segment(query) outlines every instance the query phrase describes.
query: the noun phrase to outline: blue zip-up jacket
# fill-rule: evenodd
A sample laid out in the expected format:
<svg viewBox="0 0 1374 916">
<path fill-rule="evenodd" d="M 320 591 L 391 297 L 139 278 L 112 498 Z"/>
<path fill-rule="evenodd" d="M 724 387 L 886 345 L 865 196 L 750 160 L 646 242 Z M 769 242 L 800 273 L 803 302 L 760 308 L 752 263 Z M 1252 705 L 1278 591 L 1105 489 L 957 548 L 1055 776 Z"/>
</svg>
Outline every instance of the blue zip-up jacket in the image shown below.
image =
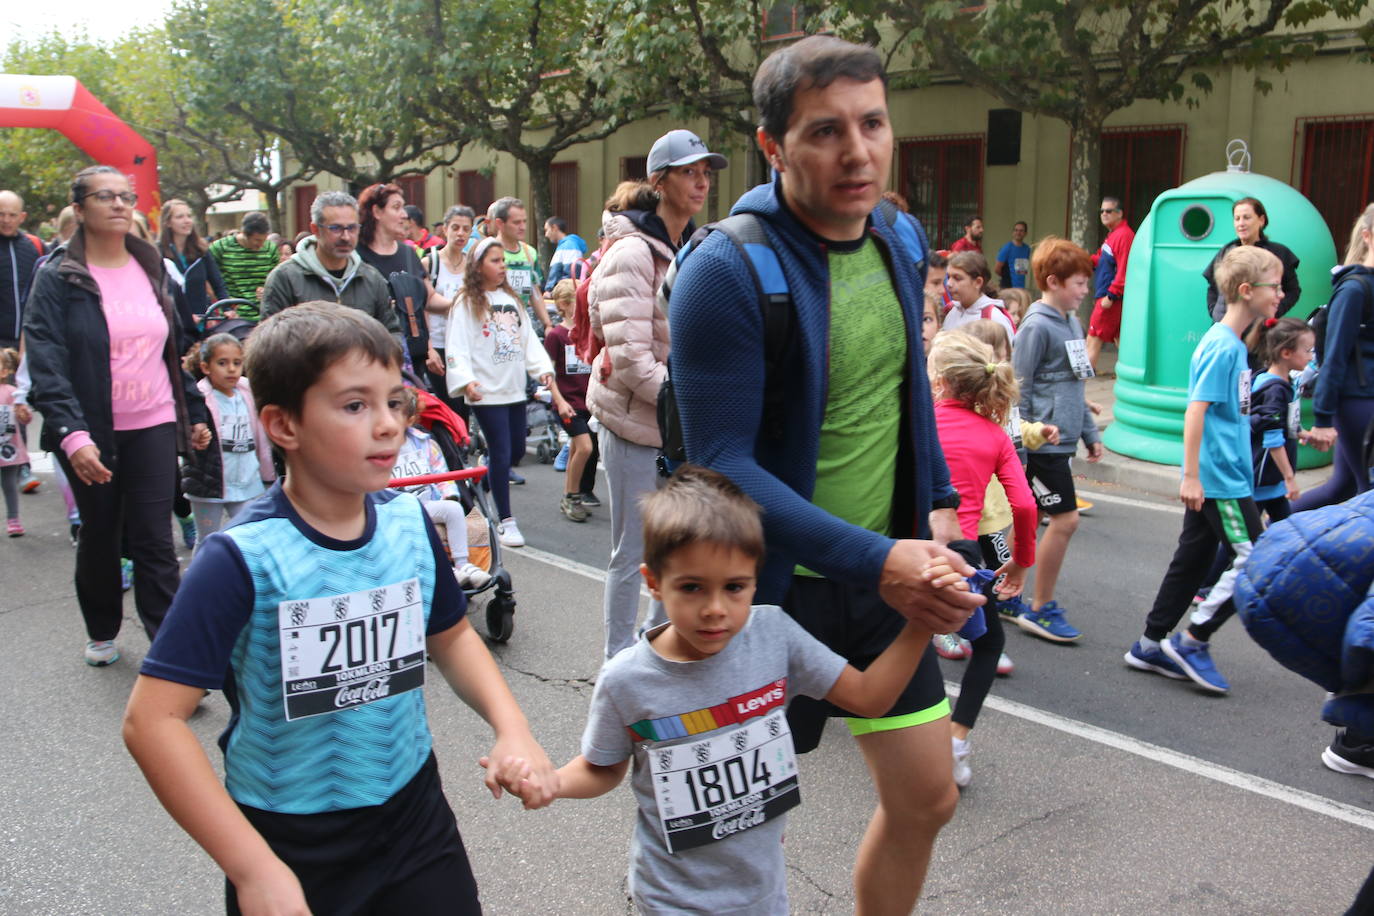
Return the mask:
<svg viewBox="0 0 1374 916">
<path fill-rule="evenodd" d="M 672 292 L 669 316 L 672 356 L 672 377 L 689 459 L 727 475 L 762 507 L 768 550 L 755 601 L 775 604 L 784 597 L 797 562 L 837 581 L 875 587 L 894 538 L 847 523 L 812 504 L 821 427 L 827 400 L 830 311 L 830 281 L 826 246 L 797 221 L 781 202 L 781 178 L 775 175 L 773 183 L 754 187 L 737 202 L 731 212 L 758 214 L 781 263 L 795 308 L 782 365 L 787 391 L 780 440 L 763 434 L 764 360 L 764 321 L 752 270 L 723 233 L 712 233 L 682 263 Z M 937 436 L 921 338 L 924 278 L 879 210 L 873 212 L 869 229 L 886 258 L 905 319 L 909 358 L 907 410 L 903 422 L 905 462 L 899 457 L 891 535 L 926 538 L 932 498 L 948 497 L 953 492 Z"/>
<path fill-rule="evenodd" d="M 1235 581 L 1235 607 L 1250 635 L 1280 663 L 1336 695 L 1324 706 L 1323 717 L 1332 724 L 1348 727 L 1362 735 L 1374 734 L 1374 563 L 1374 490 L 1339 504 L 1297 514 L 1270 527 L 1257 542 Z"/>
<path fill-rule="evenodd" d="M 1333 273 L 1333 292 L 1330 300 L 1324 351 L 1313 400 L 1315 427 L 1333 427 L 1340 400 L 1344 398 L 1374 398 L 1374 321 L 1364 322 L 1364 316 L 1374 314 L 1374 269 L 1360 265 L 1337 267 Z M 1364 367 L 1365 384 L 1361 386 L 1355 364 L 1357 351 Z"/>
</svg>

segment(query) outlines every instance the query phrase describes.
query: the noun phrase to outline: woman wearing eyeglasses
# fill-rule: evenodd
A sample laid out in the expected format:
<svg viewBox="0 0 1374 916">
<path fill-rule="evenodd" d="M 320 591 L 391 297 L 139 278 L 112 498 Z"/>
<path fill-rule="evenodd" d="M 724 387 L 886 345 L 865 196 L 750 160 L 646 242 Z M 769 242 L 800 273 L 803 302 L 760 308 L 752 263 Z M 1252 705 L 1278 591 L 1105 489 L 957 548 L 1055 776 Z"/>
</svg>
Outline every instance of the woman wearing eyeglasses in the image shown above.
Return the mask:
<svg viewBox="0 0 1374 916">
<path fill-rule="evenodd" d="M 130 233 L 136 199 L 125 176 L 111 166 L 92 166 L 75 175 L 71 199 L 79 225 L 69 242 L 55 252 L 37 273 L 26 311 L 24 333 L 32 385 L 31 402 L 45 416 L 41 444 L 57 458 L 72 485 L 82 520 L 76 555 L 75 585 L 88 636 L 84 660 L 93 667 L 111 664 L 120 656 L 114 643 L 123 617 L 119 566 L 122 547 L 134 564 L 135 607 L 150 639 L 156 634 L 180 580 L 169 520 L 176 484 L 177 454 L 209 444 L 208 415 L 201 395 L 181 368 L 176 345 L 180 328 L 158 248 Z"/>
<path fill-rule="evenodd" d="M 1296 305 L 1301 295 L 1301 288 L 1296 273 L 1300 262 L 1297 256 L 1287 247 L 1268 238 L 1265 231 L 1268 226 L 1268 217 L 1264 206 L 1257 198 L 1247 197 L 1236 201 L 1233 207 L 1233 225 L 1237 237 L 1222 247 L 1203 274 L 1208 283 L 1207 308 L 1213 321 L 1219 321 L 1225 312 L 1225 303 L 1219 294 L 1213 278 L 1213 272 L 1227 252 L 1239 245 L 1254 245 L 1276 254 L 1283 266 L 1282 288 L 1283 296 L 1276 317 L 1282 317 Z"/>
</svg>

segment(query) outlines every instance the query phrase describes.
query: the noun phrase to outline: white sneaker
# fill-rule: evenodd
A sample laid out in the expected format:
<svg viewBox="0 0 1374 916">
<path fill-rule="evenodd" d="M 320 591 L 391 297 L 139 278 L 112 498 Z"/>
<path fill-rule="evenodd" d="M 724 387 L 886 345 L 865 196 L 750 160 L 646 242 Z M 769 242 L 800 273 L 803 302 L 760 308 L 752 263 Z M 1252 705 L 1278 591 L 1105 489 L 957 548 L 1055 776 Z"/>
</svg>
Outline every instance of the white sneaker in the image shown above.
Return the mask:
<svg viewBox="0 0 1374 916">
<path fill-rule="evenodd" d="M 968 759 L 971 753 L 971 741 L 967 739 L 961 739 L 952 736 L 953 768 L 953 776 L 955 784 L 960 788 L 967 787 L 971 781 L 971 769 Z"/>
<path fill-rule="evenodd" d="M 480 588 L 488 583 L 491 579 L 490 573 L 470 562 L 467 562 L 455 569 L 456 578 L 461 587 L 468 589 Z"/>
<path fill-rule="evenodd" d="M 108 640 L 102 641 L 88 641 L 84 651 L 84 658 L 88 665 L 97 667 L 110 665 L 119 659 L 120 653 L 113 641 Z"/>
<path fill-rule="evenodd" d="M 525 546 L 526 542 L 517 525 L 514 517 L 509 517 L 501 520 L 500 527 L 499 540 L 503 546 L 517 548 Z"/>
</svg>

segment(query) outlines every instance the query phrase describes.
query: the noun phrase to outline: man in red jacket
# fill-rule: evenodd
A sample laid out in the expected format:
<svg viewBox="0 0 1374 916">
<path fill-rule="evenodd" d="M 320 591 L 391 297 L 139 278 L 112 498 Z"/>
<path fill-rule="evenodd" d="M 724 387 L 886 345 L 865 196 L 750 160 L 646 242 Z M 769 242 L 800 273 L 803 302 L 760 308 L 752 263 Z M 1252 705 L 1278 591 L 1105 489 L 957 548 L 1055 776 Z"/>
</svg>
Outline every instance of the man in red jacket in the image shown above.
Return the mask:
<svg viewBox="0 0 1374 916">
<path fill-rule="evenodd" d="M 1097 253 L 1093 255 L 1095 291 L 1095 303 L 1086 338 L 1086 351 L 1094 371 L 1104 342 L 1118 342 L 1121 322 L 1121 307 L 1124 294 L 1124 280 L 1130 251 L 1135 235 L 1126 220 L 1120 198 L 1103 197 L 1100 210 L 1101 222 L 1109 232 Z"/>
<path fill-rule="evenodd" d="M 972 251 L 982 252 L 981 242 L 984 232 L 984 226 L 981 217 L 973 216 L 964 226 L 964 235 L 953 243 L 950 248 L 951 252 Z"/>
</svg>

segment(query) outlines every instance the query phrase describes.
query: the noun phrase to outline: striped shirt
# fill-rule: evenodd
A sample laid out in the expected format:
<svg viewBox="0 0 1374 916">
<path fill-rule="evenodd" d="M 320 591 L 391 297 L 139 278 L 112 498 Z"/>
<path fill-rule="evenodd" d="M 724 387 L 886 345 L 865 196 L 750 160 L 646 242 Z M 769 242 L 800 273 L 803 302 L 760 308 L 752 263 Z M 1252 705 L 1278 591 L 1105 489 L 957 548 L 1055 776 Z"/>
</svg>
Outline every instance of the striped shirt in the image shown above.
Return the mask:
<svg viewBox="0 0 1374 916">
<path fill-rule="evenodd" d="M 265 243 L 256 251 L 241 246 L 235 233 L 217 240 L 210 245 L 210 253 L 219 266 L 229 297 L 246 299 L 255 303 L 259 302 L 258 290 L 264 286 L 267 276 L 280 262 L 280 255 L 276 246 Z M 238 310 L 239 317 L 254 320 L 258 318 L 257 307 L 240 306 Z"/>
</svg>

